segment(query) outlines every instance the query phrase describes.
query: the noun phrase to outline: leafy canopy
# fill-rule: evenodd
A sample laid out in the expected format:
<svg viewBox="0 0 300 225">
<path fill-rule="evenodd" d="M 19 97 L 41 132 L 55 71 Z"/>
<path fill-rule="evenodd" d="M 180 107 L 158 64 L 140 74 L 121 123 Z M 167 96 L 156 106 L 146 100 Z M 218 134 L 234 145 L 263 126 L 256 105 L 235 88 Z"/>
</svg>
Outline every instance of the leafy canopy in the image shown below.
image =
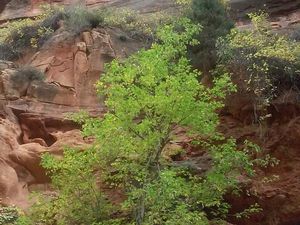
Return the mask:
<svg viewBox="0 0 300 225">
<path fill-rule="evenodd" d="M 228 92 L 234 91 L 235 87 L 231 83 L 228 74 L 222 74 L 215 80 L 213 88 L 208 88 L 198 82 L 199 72 L 192 69 L 187 58 L 187 45 L 192 45 L 197 43 L 193 38 L 202 28 L 192 23 L 189 19 L 182 19 L 176 23 L 165 26 L 157 32 L 160 41 L 147 50 L 142 50 L 122 62 L 115 60 L 107 66 L 106 72 L 97 84 L 98 92 L 106 97 L 107 113 L 101 118 L 91 118 L 84 114 L 77 114 L 74 119 L 83 124 L 83 135 L 94 137 L 94 145 L 84 151 L 67 149 L 63 159 L 56 159 L 48 155 L 44 156 L 43 164 L 51 173 L 54 186 L 58 189 L 59 194 L 33 215 L 33 222 L 41 224 L 93 224 L 97 225 L 112 224 L 136 224 L 155 225 L 166 224 L 171 225 L 178 224 L 208 225 L 210 220 L 219 221 L 224 219 L 229 207 L 223 200 L 223 195 L 229 190 L 238 189 L 238 177 L 243 171 L 250 175 L 254 174 L 253 167 L 254 163 L 246 151 L 237 151 L 235 141 L 222 138 L 216 131 L 218 120 L 216 110 L 223 106 L 222 102 Z M 162 158 L 162 153 L 174 136 L 174 130 L 179 126 L 184 127 L 189 131 L 188 135 L 195 141 L 204 136 L 208 141 L 203 146 L 209 151 L 212 158 L 212 168 L 202 177 L 193 175 L 188 169 L 178 169 Z M 107 192 L 107 188 L 122 191 L 124 198 L 120 204 L 115 204 Z M 212 144 L 217 139 L 220 144 L 216 145 Z"/>
<path fill-rule="evenodd" d="M 235 150 L 235 144 L 220 146 L 216 150 L 212 150 L 221 160 L 223 153 L 218 153 L 224 148 L 224 153 L 231 162 L 226 167 L 216 158 L 216 169 L 208 175 L 207 179 L 200 180 L 188 175 L 188 177 L 178 175 L 178 171 L 167 166 L 163 161 L 161 155 L 165 147 L 171 139 L 172 133 L 177 126 L 186 126 L 192 134 L 203 135 L 214 137 L 218 120 L 216 109 L 220 108 L 227 92 L 235 90 L 230 81 L 228 74 L 221 75 L 215 82 L 215 86 L 210 90 L 196 80 L 200 73 L 192 69 L 186 57 L 187 45 L 197 44 L 193 37 L 201 28 L 191 23 L 188 19 L 183 19 L 179 24 L 166 26 L 156 33 L 162 42 L 153 45 L 151 49 L 141 51 L 123 62 L 114 61 L 107 67 L 107 71 L 97 84 L 98 92 L 107 96 L 106 103 L 108 112 L 102 120 L 88 118 L 83 125 L 85 136 L 95 136 L 99 164 L 102 175 L 111 183 L 125 190 L 128 198 L 123 205 L 123 210 L 133 216 L 132 220 L 137 224 L 174 224 L 174 215 L 186 215 L 176 219 L 178 224 L 208 224 L 207 216 L 202 209 L 207 208 L 220 207 L 222 203 L 222 196 L 229 186 L 235 186 L 235 178 L 229 181 L 225 174 L 229 175 L 236 168 L 241 168 L 240 164 L 248 166 L 248 158 L 244 152 L 237 154 Z M 234 153 L 237 160 L 231 160 Z M 112 174 L 107 171 L 118 171 Z M 210 186 L 211 182 L 215 186 Z"/>
</svg>

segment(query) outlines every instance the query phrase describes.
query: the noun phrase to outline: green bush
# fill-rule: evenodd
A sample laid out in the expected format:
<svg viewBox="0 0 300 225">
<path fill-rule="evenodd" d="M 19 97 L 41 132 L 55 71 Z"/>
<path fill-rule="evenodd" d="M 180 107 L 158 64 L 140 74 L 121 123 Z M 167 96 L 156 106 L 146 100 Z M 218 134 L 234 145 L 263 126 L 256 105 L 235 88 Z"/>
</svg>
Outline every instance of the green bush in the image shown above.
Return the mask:
<svg viewBox="0 0 300 225">
<path fill-rule="evenodd" d="M 37 224 L 33 224 L 31 220 L 26 216 L 22 215 L 24 216 L 19 216 L 18 218 L 13 225 L 35 225 Z"/>
<path fill-rule="evenodd" d="M 3 225 L 11 225 L 18 219 L 19 215 L 18 210 L 14 207 L 0 207 L 0 224 Z"/>
<path fill-rule="evenodd" d="M 55 29 L 54 24 L 47 21 L 47 18 L 51 18 L 54 13 L 54 9 L 47 9 L 42 15 L 34 19 L 22 19 L 10 22 L 3 28 L 1 28 L 0 37 L 0 46 L 2 46 L 0 55 L 0 59 L 5 60 L 13 60 L 17 59 L 22 56 L 25 50 L 29 48 L 38 48 L 42 46 L 52 35 Z M 8 48 L 4 46 L 9 46 Z"/>
<path fill-rule="evenodd" d="M 52 13 L 43 20 L 40 25 L 42 27 L 44 27 L 52 29 L 54 31 L 55 31 L 60 28 L 59 23 L 60 21 L 64 20 L 65 16 L 65 14 L 63 10 L 58 9 L 57 11 Z"/>
<path fill-rule="evenodd" d="M 25 26 L 21 28 L 18 30 L 13 31 L 10 35 L 6 40 L 6 42 L 10 43 L 11 45 L 21 53 L 25 50 L 30 47 L 37 48 L 41 47 L 48 38 L 52 35 L 53 31 L 51 28 L 43 27 L 38 24 L 38 25 Z"/>
<path fill-rule="evenodd" d="M 197 68 L 201 68 L 202 70 L 207 71 L 211 69 L 215 66 L 217 58 L 216 53 L 216 42 L 218 38 L 227 35 L 230 31 L 234 24 L 229 17 L 227 11 L 224 1 L 220 0 L 192 0 L 190 17 L 193 22 L 198 23 L 203 26 L 202 32 L 196 37 L 200 44 L 195 46 L 191 47 L 190 51 L 192 62 Z"/>
<path fill-rule="evenodd" d="M 8 40 L 7 41 L 12 44 L 13 44 L 14 48 L 18 49 L 23 50 L 27 47 L 31 46 L 32 42 L 32 38 L 35 38 L 38 34 L 38 27 L 36 26 L 25 26 L 18 30 L 12 32 Z"/>
<path fill-rule="evenodd" d="M 246 80 L 248 89 L 252 91 L 257 96 L 256 103 L 260 106 L 265 106 L 282 91 L 295 87 L 296 89 L 300 89 L 300 47 L 299 42 L 294 41 L 285 36 L 273 32 L 267 20 L 267 16 L 265 13 L 259 14 L 250 14 L 253 24 L 253 29 L 251 30 L 242 31 L 235 29 L 225 38 L 219 40 L 218 47 L 218 53 L 220 62 L 227 66 L 230 70 L 238 76 L 243 75 L 243 80 Z"/>
</svg>

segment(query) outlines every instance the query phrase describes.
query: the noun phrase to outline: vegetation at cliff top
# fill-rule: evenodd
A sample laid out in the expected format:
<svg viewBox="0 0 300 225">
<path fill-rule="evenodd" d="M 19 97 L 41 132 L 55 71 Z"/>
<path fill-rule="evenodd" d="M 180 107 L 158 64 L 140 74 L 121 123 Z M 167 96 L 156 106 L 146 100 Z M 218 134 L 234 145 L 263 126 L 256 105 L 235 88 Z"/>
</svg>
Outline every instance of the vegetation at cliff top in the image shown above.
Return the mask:
<svg viewBox="0 0 300 225">
<path fill-rule="evenodd" d="M 90 10 L 82 5 L 77 5 L 63 8 L 61 7 L 51 7 L 47 5 L 43 7 L 44 13 L 33 19 L 22 19 L 10 22 L 7 23 L 0 31 L 0 59 L 5 60 L 15 60 L 21 57 L 28 49 L 37 49 L 44 45 L 53 35 L 56 30 L 62 26 L 73 35 L 79 35 L 82 31 L 98 27 L 108 26 L 119 27 L 129 33 L 132 37 L 141 38 L 145 40 L 154 38 L 154 32 L 160 24 L 166 23 L 171 21 L 172 15 L 161 13 L 154 13 L 144 16 L 130 9 L 123 9 L 107 8 L 95 10 Z"/>
<path fill-rule="evenodd" d="M 26 19 L 22 19 L 10 22 L 7 22 L 5 27 L 1 28 L 0 37 L 0 60 L 15 60 L 22 56 L 26 50 L 33 48 L 37 48 L 42 46 L 51 36 L 54 31 L 52 25 L 47 26 L 44 22 L 48 17 L 55 12 L 49 8 L 42 14 L 33 20 L 28 18 Z"/>
<path fill-rule="evenodd" d="M 36 49 L 41 47 L 54 33 L 63 24 L 64 28 L 72 34 L 77 35 L 87 29 L 104 26 L 118 27 L 128 32 L 130 36 L 152 41 L 155 39 L 155 32 L 158 27 L 164 24 L 170 23 L 175 16 L 171 13 L 158 12 L 144 15 L 129 9 L 105 8 L 94 10 L 90 10 L 82 5 L 78 5 L 66 7 L 55 7 L 44 5 L 42 14 L 34 19 L 22 19 L 10 22 L 5 26 L 1 28 L 0 39 L 0 59 L 9 60 L 15 60 L 22 56 L 26 50 L 33 48 Z M 189 52 L 193 55 L 192 59 L 197 58 L 197 54 L 203 55 L 201 62 L 201 67 L 207 66 L 209 60 L 214 62 L 215 55 L 214 50 L 216 39 L 221 36 L 227 33 L 232 24 L 227 15 L 226 10 L 223 4 L 219 4 L 219 0 L 207 1 L 191 1 L 192 7 L 188 13 L 191 19 L 204 25 L 201 35 L 198 39 L 201 39 L 201 43 L 195 47 Z M 208 60 L 207 62 L 204 62 L 204 58 Z M 209 14 L 213 11 L 213 15 Z M 181 4 L 184 2 L 178 2 Z"/>
</svg>

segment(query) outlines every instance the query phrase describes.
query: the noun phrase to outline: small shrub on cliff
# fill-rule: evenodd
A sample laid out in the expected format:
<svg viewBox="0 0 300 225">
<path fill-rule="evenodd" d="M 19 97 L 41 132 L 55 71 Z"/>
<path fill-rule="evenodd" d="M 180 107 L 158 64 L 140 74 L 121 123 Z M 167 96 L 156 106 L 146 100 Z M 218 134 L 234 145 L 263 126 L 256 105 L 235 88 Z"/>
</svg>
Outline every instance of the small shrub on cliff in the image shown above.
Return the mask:
<svg viewBox="0 0 300 225">
<path fill-rule="evenodd" d="M 1 27 L 0 38 L 0 46 L 1 50 L 0 55 L 0 59 L 5 60 L 14 60 L 20 57 L 25 47 L 31 46 L 29 42 L 29 45 L 28 43 L 24 45 L 23 37 L 25 38 L 27 39 L 27 36 L 25 37 L 22 31 L 24 29 L 35 26 L 35 21 L 34 21 L 30 19 L 21 19 L 23 20 L 12 21 L 14 22 L 9 22 L 6 27 L 2 28 Z M 29 38 L 30 39 L 31 35 Z"/>
<path fill-rule="evenodd" d="M 52 13 L 43 20 L 40 25 L 41 27 L 45 27 L 50 29 L 54 31 L 55 31 L 60 28 L 60 27 L 59 23 L 65 18 L 65 14 L 63 10 L 62 9 L 58 9 L 55 13 Z"/>
<path fill-rule="evenodd" d="M 22 29 L 23 27 L 32 26 L 36 24 L 36 21 L 31 19 L 21 19 L 16 21 L 8 22 L 2 29 L 1 27 L 0 38 L 0 42 L 4 42 L 10 36 L 12 32 Z"/>
<path fill-rule="evenodd" d="M 65 22 L 66 28 L 75 34 L 79 34 L 81 32 L 86 29 L 93 28 L 97 27 L 99 24 L 103 22 L 103 18 L 99 11 L 95 10 L 88 10 L 85 6 L 81 5 L 76 5 L 78 6 L 73 6 L 65 9 L 64 11 L 65 15 Z"/>
<path fill-rule="evenodd" d="M 39 26 L 41 25 L 38 25 L 34 26 L 26 26 L 21 28 L 21 29 L 13 31 L 10 36 L 6 41 L 7 42 L 12 45 L 15 50 L 16 48 L 20 55 L 27 49 L 25 48 L 36 48 L 41 47 L 44 43 L 50 36 L 53 32 L 54 31 L 49 28 Z"/>
<path fill-rule="evenodd" d="M 45 75 L 39 70 L 33 67 L 29 66 L 25 66 L 20 68 L 11 76 L 11 79 L 16 88 L 24 85 L 28 85 L 30 83 L 35 80 L 40 81 L 44 80 L 45 79 Z"/>
<path fill-rule="evenodd" d="M 3 42 L 5 43 L 0 43 L 0 60 L 14 60 L 18 58 L 21 53 L 17 51 L 19 50 L 18 49 L 14 49 L 12 45 L 8 43 Z"/>
</svg>

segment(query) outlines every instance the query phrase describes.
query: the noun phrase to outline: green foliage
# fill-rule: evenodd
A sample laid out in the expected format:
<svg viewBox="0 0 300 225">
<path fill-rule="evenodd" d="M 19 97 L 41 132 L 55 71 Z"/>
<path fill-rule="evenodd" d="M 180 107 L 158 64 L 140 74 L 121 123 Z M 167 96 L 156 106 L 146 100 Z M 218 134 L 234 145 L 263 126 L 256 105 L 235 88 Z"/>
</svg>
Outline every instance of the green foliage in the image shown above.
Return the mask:
<svg viewBox="0 0 300 225">
<path fill-rule="evenodd" d="M 0 42 L 4 42 L 10 36 L 12 32 L 22 29 L 24 27 L 32 26 L 36 24 L 36 21 L 35 21 L 31 19 L 21 19 L 23 20 L 18 20 L 10 22 L 3 28 L 1 28 L 0 38 Z"/>
<path fill-rule="evenodd" d="M 60 28 L 60 24 L 59 26 L 60 21 L 64 20 L 65 16 L 64 10 L 59 8 L 54 11 L 56 12 L 51 13 L 47 16 L 46 16 L 44 20 L 42 20 L 40 26 L 43 27 L 50 29 L 54 31 L 55 31 Z"/>
<path fill-rule="evenodd" d="M 31 38 L 35 35 L 37 30 L 36 26 L 36 22 L 30 19 L 22 19 L 24 20 L 20 20 L 8 23 L 7 27 L 1 29 L 0 42 L 0 50 L 1 48 L 0 58 L 3 60 L 13 60 L 19 58 L 24 50 L 25 46 L 31 46 Z"/>
<path fill-rule="evenodd" d="M 41 27 L 38 25 L 36 26 L 25 26 L 21 28 L 18 30 L 13 31 L 10 36 L 6 41 L 10 44 L 12 44 L 16 49 L 20 55 L 24 50 L 27 47 L 31 47 L 35 48 L 39 47 L 43 44 L 44 38 L 44 37 L 49 35 L 54 31 L 45 27 Z"/>
<path fill-rule="evenodd" d="M 42 22 L 54 14 L 54 10 L 47 8 L 41 15 L 34 19 L 22 19 L 10 22 L 8 22 L 4 28 L 1 28 L 0 37 L 0 59 L 5 60 L 15 60 L 22 56 L 22 55 L 27 48 L 37 48 L 42 46 L 47 39 L 49 39 L 54 31 L 51 26 L 47 26 Z"/>
<path fill-rule="evenodd" d="M 125 190 L 128 198 L 123 204 L 123 211 L 133 216 L 131 222 L 137 224 L 208 224 L 206 209 L 218 219 L 228 206 L 224 204 L 222 198 L 229 187 L 234 188 L 237 182 L 234 175 L 239 174 L 236 169 L 241 169 L 245 167 L 250 170 L 247 155 L 243 151 L 237 154 L 235 144 L 230 142 L 211 150 L 215 158 L 216 168 L 205 178 L 201 179 L 194 177 L 184 171 L 175 171 L 163 164 L 162 153 L 176 125 L 187 126 L 191 133 L 214 137 L 218 119 L 215 111 L 223 105 L 221 100 L 225 97 L 227 92 L 235 90 L 227 74 L 221 76 L 215 80 L 215 86 L 211 89 L 206 88 L 197 81 L 199 73 L 193 70 L 185 57 L 188 45 L 197 43 L 192 38 L 199 30 L 199 26 L 190 24 L 188 20 L 183 20 L 179 26 L 168 25 L 156 33 L 163 44 L 153 44 L 152 48 L 147 51 L 143 50 L 121 63 L 117 61 L 112 62 L 108 67 L 106 73 L 97 85 L 99 92 L 107 96 L 106 103 L 109 111 L 102 120 L 87 118 L 83 124 L 84 134 L 94 136 L 96 140 L 95 147 L 102 177 L 111 184 Z M 84 121 L 84 117 L 79 116 L 79 122 Z M 228 159 L 225 162 L 230 164 L 225 165 L 223 158 Z M 178 215 L 175 222 L 174 215 Z"/>
<path fill-rule="evenodd" d="M 24 216 L 22 212 L 16 207 L 12 206 L 8 206 L 10 207 L 0 207 L 0 224 L 3 225 L 33 225 L 28 217 Z"/>
<path fill-rule="evenodd" d="M 10 60 L 15 59 L 19 57 L 19 52 L 10 45 L 12 44 L 6 43 L 0 43 L 0 59 L 3 60 Z"/>
<path fill-rule="evenodd" d="M 76 114 L 73 119 L 82 124 L 83 135 L 94 138 L 94 145 L 85 150 L 65 149 L 63 158 L 57 159 L 47 154 L 43 156 L 42 165 L 49 171 L 54 187 L 58 190 L 58 195 L 36 204 L 30 216 L 34 224 L 52 225 L 91 224 L 97 225 L 120 224 L 170 225 L 183 224 L 208 225 L 210 220 L 219 222 L 224 220 L 229 207 L 222 198 L 228 191 L 238 190 L 239 184 L 238 177 L 242 173 L 250 175 L 254 174 L 253 166 L 257 163 L 251 159 L 251 150 L 259 150 L 253 146 L 249 146 L 243 150 L 237 151 L 237 146 L 234 140 L 227 140 L 217 133 L 218 118 L 216 110 L 222 107 L 227 93 L 235 90 L 227 73 L 221 74 L 214 81 L 213 88 L 208 88 L 198 82 L 199 72 L 192 69 L 186 56 L 187 46 L 197 44 L 193 37 L 200 31 L 200 27 L 191 23 L 190 19 L 182 19 L 178 23 L 166 25 L 156 33 L 161 43 L 154 43 L 150 49 L 140 51 L 122 62 L 114 61 L 107 66 L 106 72 L 97 84 L 98 92 L 106 97 L 107 112 L 103 118 L 91 118 L 85 113 Z M 186 171 L 166 164 L 162 154 L 178 126 L 186 127 L 189 131 L 186 135 L 198 142 L 200 137 L 207 137 L 200 143 L 209 151 L 213 161 L 213 167 L 202 177 L 193 175 Z M 110 203 L 111 197 L 104 194 L 108 187 L 122 191 L 125 199 L 121 204 Z"/>
<path fill-rule="evenodd" d="M 176 2 L 175 0 L 176 4 L 181 5 L 190 5 L 191 4 L 191 0 L 176 0 Z"/>
<path fill-rule="evenodd" d="M 198 190 L 196 189 L 200 188 L 199 183 L 195 180 L 183 177 L 180 176 L 180 171 L 174 171 L 167 169 L 162 171 L 159 175 L 160 177 L 156 179 L 150 184 L 145 187 L 145 194 L 148 211 L 147 215 L 143 224 L 151 225 L 158 224 L 167 224 L 172 225 L 179 224 L 186 224 L 201 225 L 208 224 L 208 220 L 204 212 L 199 212 L 193 195 L 197 194 Z M 183 170 L 182 172 L 184 176 L 185 175 Z"/>
<path fill-rule="evenodd" d="M 201 24 L 203 28 L 202 32 L 198 34 L 196 38 L 200 41 L 200 44 L 195 46 L 191 48 L 190 52 L 192 60 L 193 65 L 206 71 L 212 69 L 215 65 L 217 57 L 216 56 L 216 42 L 218 38 L 227 35 L 233 27 L 233 23 L 230 19 L 228 15 L 224 1 L 218 0 L 192 0 L 190 18 L 196 23 Z"/>
<path fill-rule="evenodd" d="M 299 87 L 300 83 L 299 77 L 300 69 L 300 45 L 295 41 L 293 41 L 282 35 L 272 32 L 265 13 L 259 14 L 250 14 L 253 24 L 253 30 L 241 31 L 235 29 L 225 38 L 221 39 L 218 44 L 218 51 L 219 57 L 222 63 L 229 66 L 231 70 L 236 73 L 241 73 L 241 69 L 246 76 L 245 79 L 248 85 L 249 90 L 253 91 L 257 97 L 256 101 L 259 106 L 265 106 L 283 89 L 288 89 L 294 86 Z"/>
<path fill-rule="evenodd" d="M 16 221 L 14 224 L 15 225 L 32 225 L 32 221 L 26 216 L 20 216 Z"/>
<path fill-rule="evenodd" d="M 294 30 L 290 36 L 292 40 L 294 40 L 298 42 L 300 41 L 300 28 L 299 27 L 295 29 L 297 30 Z"/>
<path fill-rule="evenodd" d="M 256 203 L 250 206 L 250 207 L 246 209 L 242 212 L 234 214 L 236 215 L 234 216 L 238 219 L 244 218 L 248 218 L 255 213 L 258 213 L 262 211 L 262 208 Z"/>
<path fill-rule="evenodd" d="M 17 220 L 19 215 L 18 210 L 14 207 L 0 207 L 0 224 L 7 225 L 11 225 Z"/>
<path fill-rule="evenodd" d="M 173 15 L 169 13 L 169 14 L 162 12 L 158 12 L 146 14 L 140 14 L 132 9 L 124 8 L 105 8 L 104 10 L 100 11 L 104 18 L 104 25 L 118 27 L 128 32 L 132 36 L 134 37 L 154 39 L 157 28 L 164 24 L 170 23 L 172 21 Z"/>
<path fill-rule="evenodd" d="M 50 225 L 55 224 L 91 224 L 99 222 L 111 221 L 109 215 L 113 214 L 114 211 L 107 202 L 104 195 L 99 190 L 96 184 L 96 178 L 93 173 L 93 171 L 96 159 L 92 150 L 87 150 L 83 152 L 75 149 L 65 149 L 63 159 L 56 159 L 46 153 L 43 158 L 42 164 L 49 172 L 52 178 L 52 185 L 60 191 L 58 196 L 55 196 L 45 201 L 42 198 L 32 209 L 31 215 L 32 219 L 35 223 L 48 224 Z"/>
</svg>

